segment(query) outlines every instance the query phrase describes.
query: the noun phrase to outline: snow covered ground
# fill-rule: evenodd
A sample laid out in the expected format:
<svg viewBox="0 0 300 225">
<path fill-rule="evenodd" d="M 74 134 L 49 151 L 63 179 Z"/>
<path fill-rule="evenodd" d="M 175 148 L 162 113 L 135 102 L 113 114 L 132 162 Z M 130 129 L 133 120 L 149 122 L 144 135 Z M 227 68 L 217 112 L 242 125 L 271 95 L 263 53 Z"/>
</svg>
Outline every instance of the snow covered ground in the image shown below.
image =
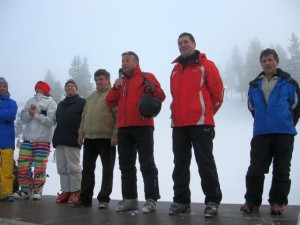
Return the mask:
<svg viewBox="0 0 300 225">
<path fill-rule="evenodd" d="M 247 109 L 246 102 L 241 100 L 237 96 L 229 100 L 225 100 L 222 107 L 216 116 L 216 136 L 214 142 L 214 153 L 219 175 L 220 182 L 223 195 L 222 203 L 243 203 L 245 190 L 245 175 L 249 164 L 250 140 L 252 136 L 252 125 L 253 121 L 251 116 Z M 159 173 L 159 179 L 161 198 L 162 201 L 172 201 L 173 193 L 172 184 L 173 156 L 172 152 L 170 120 L 169 103 L 169 99 L 164 102 L 162 111 L 155 121 L 156 126 L 155 131 L 155 158 Z M 299 161 L 300 157 L 300 141 L 298 135 L 295 139 L 295 144 L 291 169 L 291 176 L 292 184 L 289 199 L 289 205 L 300 205 L 300 165 Z M 53 150 L 49 158 L 47 172 L 49 176 L 45 185 L 43 194 L 48 195 L 56 195 L 60 188 L 59 177 L 56 171 L 56 164 L 53 160 Z M 200 184 L 200 180 L 194 158 L 193 157 L 191 167 L 191 182 L 190 186 L 192 195 L 192 202 L 204 202 L 204 196 Z M 114 183 L 111 199 L 121 199 L 121 185 L 120 172 L 118 166 L 118 160 L 117 158 L 114 173 Z M 102 173 L 100 160 L 98 160 L 96 171 L 96 183 L 94 191 L 95 198 L 101 186 L 101 175 Z M 270 173 L 266 175 L 263 199 L 263 203 L 267 205 L 269 187 L 270 189 L 272 167 Z M 143 182 L 140 171 L 138 169 L 138 188 L 139 200 L 144 200 L 144 191 Z M 137 167 L 139 169 L 138 160 Z M 298 131 L 300 131 L 298 124 Z"/>
</svg>

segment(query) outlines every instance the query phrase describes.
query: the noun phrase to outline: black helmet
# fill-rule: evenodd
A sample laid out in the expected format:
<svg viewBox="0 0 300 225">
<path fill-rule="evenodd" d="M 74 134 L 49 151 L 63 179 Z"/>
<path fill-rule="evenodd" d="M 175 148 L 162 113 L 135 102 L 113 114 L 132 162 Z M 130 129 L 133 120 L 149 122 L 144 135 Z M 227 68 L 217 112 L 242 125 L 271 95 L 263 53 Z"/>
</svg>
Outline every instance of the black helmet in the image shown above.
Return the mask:
<svg viewBox="0 0 300 225">
<path fill-rule="evenodd" d="M 154 117 L 158 115 L 161 109 L 161 105 L 162 105 L 160 100 L 156 97 L 150 96 L 146 94 L 143 94 L 140 101 L 139 106 L 139 110 L 142 116 L 147 117 Z"/>
</svg>

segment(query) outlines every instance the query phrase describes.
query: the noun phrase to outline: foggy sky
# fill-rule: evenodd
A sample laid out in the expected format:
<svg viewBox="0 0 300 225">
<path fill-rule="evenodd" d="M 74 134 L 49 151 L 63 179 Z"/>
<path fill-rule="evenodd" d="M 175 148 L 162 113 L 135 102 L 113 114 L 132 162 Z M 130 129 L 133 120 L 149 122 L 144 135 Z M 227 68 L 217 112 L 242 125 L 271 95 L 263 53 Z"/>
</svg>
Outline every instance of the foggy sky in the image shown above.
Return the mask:
<svg viewBox="0 0 300 225">
<path fill-rule="evenodd" d="M 176 40 L 181 32 L 189 32 L 194 35 L 197 43 L 197 49 L 206 54 L 208 58 L 214 61 L 220 70 L 221 74 L 230 58 L 234 46 L 238 45 L 244 56 L 250 42 L 255 38 L 260 41 L 264 48 L 279 44 L 286 49 L 293 31 L 300 39 L 300 12 L 300 0 L 253 0 L 249 1 L 227 0 L 212 0 L 208 1 L 198 0 L 108 0 L 0 0 L 0 76 L 4 76 L 8 80 L 11 97 L 19 103 L 26 101 L 34 94 L 34 83 L 44 78 L 48 69 L 63 85 L 69 77 L 68 71 L 74 56 L 87 57 L 91 75 L 97 68 L 104 68 L 111 72 L 113 81 L 118 75 L 118 69 L 121 63 L 121 53 L 130 50 L 135 51 L 139 56 L 142 70 L 155 73 L 167 96 L 160 114 L 156 119 L 155 140 L 156 147 L 155 151 L 157 163 L 163 183 L 162 195 L 165 200 L 171 200 L 172 180 L 171 181 L 172 159 L 170 116 L 169 105 L 170 101 L 169 78 L 172 67 L 171 63 L 179 54 Z M 217 123 L 215 145 L 214 149 L 222 186 L 224 190 L 224 202 L 242 202 L 244 191 L 244 177 L 249 161 L 249 144 L 251 136 L 252 118 L 245 105 L 242 111 L 232 105 L 226 106 L 230 101 L 225 101 L 216 117 Z M 292 178 L 291 203 L 299 204 L 299 184 L 298 180 L 299 163 L 295 160 L 299 159 L 299 137 L 295 141 L 295 155 L 292 165 Z M 192 160 L 192 174 L 195 178 L 191 180 L 191 185 L 193 192 L 193 200 L 202 201 L 199 191 L 200 185 L 196 167 Z M 234 159 L 230 156 L 237 156 L 239 165 L 227 166 Z M 228 175 L 235 178 L 233 183 L 228 179 Z M 56 179 L 58 175 L 52 175 L 49 179 Z M 235 155 L 234 151 L 241 152 L 241 156 Z M 120 194 L 120 187 L 113 190 Z M 56 191 L 51 184 L 51 189 L 56 195 Z M 239 135 L 238 141 L 234 135 Z M 47 181 L 46 186 L 51 183 Z M 120 175 L 114 178 L 119 179 Z"/>
<path fill-rule="evenodd" d="M 195 0 L 188 1 L 172 0 L 121 0 L 117 1 L 83 0 L 74 1 L 70 0 L 0 0 L 0 76 L 4 76 L 8 80 L 11 97 L 18 102 L 25 101 L 34 94 L 33 87 L 36 81 L 43 79 L 48 69 L 63 84 L 69 77 L 68 71 L 74 56 L 87 57 L 91 75 L 97 68 L 104 68 L 112 73 L 112 81 L 117 77 L 117 73 L 121 60 L 121 53 L 128 50 L 134 50 L 139 56 L 142 70 L 154 73 L 160 81 L 169 99 L 169 77 L 172 66 L 171 61 L 178 56 L 177 39 L 179 34 L 183 32 L 190 32 L 196 37 L 197 49 L 207 54 L 208 58 L 216 63 L 222 73 L 235 45 L 245 52 L 251 40 L 256 38 L 266 47 L 279 44 L 286 49 L 293 31 L 299 39 L 300 0 L 262 0 L 241 1 L 235 0 L 221 1 L 213 0 L 209 1 Z"/>
</svg>

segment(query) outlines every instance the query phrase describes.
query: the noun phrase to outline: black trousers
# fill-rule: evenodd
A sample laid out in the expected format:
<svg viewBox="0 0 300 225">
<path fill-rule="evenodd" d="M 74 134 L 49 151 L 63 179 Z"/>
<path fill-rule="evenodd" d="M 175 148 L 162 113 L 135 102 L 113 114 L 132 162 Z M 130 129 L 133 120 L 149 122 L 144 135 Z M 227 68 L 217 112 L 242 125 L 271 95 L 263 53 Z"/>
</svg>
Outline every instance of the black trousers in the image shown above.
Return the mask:
<svg viewBox="0 0 300 225">
<path fill-rule="evenodd" d="M 269 193 L 269 203 L 271 204 L 275 203 L 285 205 L 288 203 L 288 195 L 290 190 L 291 182 L 289 177 L 294 141 L 294 136 L 287 134 L 267 134 L 263 135 L 257 135 L 253 137 L 251 141 L 250 164 L 246 176 L 246 192 L 245 196 L 246 202 L 261 206 L 265 174 L 269 172 L 269 168 L 273 160 L 273 174 L 271 187 Z"/>
<path fill-rule="evenodd" d="M 177 127 L 173 128 L 173 132 L 172 136 L 173 142 L 174 164 L 174 168 L 172 176 L 174 183 L 173 190 L 174 188 L 174 194 L 173 201 L 179 203 L 191 203 L 191 193 L 189 188 L 190 180 L 191 149 L 193 146 L 196 161 L 198 166 L 198 170 L 201 180 L 202 189 L 205 195 L 205 203 L 212 202 L 219 204 L 222 198 L 222 193 L 220 187 L 216 166 L 213 154 L 213 141 L 215 134 L 214 127 L 203 125 L 201 126 L 195 126 Z"/>
<path fill-rule="evenodd" d="M 116 148 L 111 145 L 111 139 L 87 139 L 87 137 L 84 141 L 83 165 L 80 200 L 86 203 L 92 203 L 93 192 L 95 184 L 95 175 L 96 161 L 99 155 L 101 159 L 102 165 L 102 180 L 101 189 L 97 197 L 98 200 L 108 202 L 110 201 L 110 195 L 112 191 L 113 179 L 113 171 L 115 162 L 116 152 Z"/>
<path fill-rule="evenodd" d="M 158 179 L 158 171 L 154 161 L 154 152 L 153 127 L 147 126 L 141 127 L 129 127 L 119 128 L 118 133 L 118 144 L 119 164 L 121 172 L 122 190 L 122 194 L 123 198 L 130 199 L 136 199 L 138 196 L 137 192 L 136 159 L 138 152 L 138 157 L 140 165 L 140 169 L 143 177 L 144 185 L 145 199 L 151 199 L 156 200 L 160 198 L 159 192 Z"/>
</svg>

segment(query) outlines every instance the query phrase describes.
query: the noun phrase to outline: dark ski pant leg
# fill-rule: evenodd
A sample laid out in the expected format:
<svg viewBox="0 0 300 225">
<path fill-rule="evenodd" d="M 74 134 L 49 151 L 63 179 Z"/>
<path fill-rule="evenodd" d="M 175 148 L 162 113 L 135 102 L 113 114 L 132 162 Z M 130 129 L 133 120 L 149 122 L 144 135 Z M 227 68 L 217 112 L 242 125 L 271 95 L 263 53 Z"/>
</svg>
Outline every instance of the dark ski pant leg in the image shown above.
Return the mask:
<svg viewBox="0 0 300 225">
<path fill-rule="evenodd" d="M 102 182 L 100 191 L 97 197 L 99 201 L 109 202 L 110 200 L 110 195 L 112 191 L 113 185 L 113 172 L 115 163 L 116 151 L 116 147 L 112 146 L 111 145 L 111 140 L 109 139 L 101 139 L 97 145 L 99 145 L 98 148 L 100 152 L 100 154 L 102 165 Z"/>
<path fill-rule="evenodd" d="M 192 138 L 192 142 L 194 150 L 195 157 L 198 167 L 199 174 L 201 178 L 201 184 L 203 191 L 205 195 L 205 203 L 212 202 L 220 204 L 222 197 L 222 193 L 220 187 L 216 165 L 215 160 L 213 154 L 213 140 L 215 135 L 214 126 L 200 125 L 202 126 L 190 126 L 190 134 Z"/>
<path fill-rule="evenodd" d="M 270 135 L 257 135 L 252 138 L 251 142 L 250 161 L 250 165 L 247 172 L 246 177 L 246 191 L 245 198 L 246 202 L 257 205 L 261 205 L 264 184 L 265 174 L 269 172 L 269 167 L 272 161 L 272 157 L 271 148 L 272 140 Z"/>
<path fill-rule="evenodd" d="M 136 199 L 137 197 L 137 186 L 136 165 L 135 167 L 137 151 L 135 141 L 131 133 L 131 129 L 128 127 L 125 128 L 119 128 L 118 131 L 118 148 L 119 162 L 119 166 L 121 173 L 122 193 L 122 197 L 128 199 Z"/>
<path fill-rule="evenodd" d="M 277 134 L 274 136 L 273 153 L 273 173 L 272 182 L 269 194 L 269 204 L 275 203 L 284 205 L 288 205 L 288 195 L 290 191 L 291 182 L 290 177 L 290 169 L 293 149 L 294 143 L 294 136 L 285 134 Z"/>
<path fill-rule="evenodd" d="M 96 161 L 98 156 L 98 152 L 96 151 L 96 147 L 95 143 L 93 139 L 86 139 L 84 140 L 83 161 L 83 167 L 82 174 L 81 189 L 80 200 L 84 202 L 85 203 L 90 203 L 92 202 L 93 192 L 95 184 L 95 175 Z"/>
<path fill-rule="evenodd" d="M 190 182 L 190 173 L 191 151 L 191 140 L 188 131 L 188 127 L 175 127 L 172 132 L 172 136 L 174 160 L 174 167 L 172 175 L 173 181 L 174 182 L 173 186 L 174 194 L 173 201 L 179 203 L 191 203 L 191 194 L 189 186 Z"/>
<path fill-rule="evenodd" d="M 144 185 L 145 199 L 149 199 L 158 200 L 160 197 L 159 191 L 158 176 L 158 172 L 154 159 L 154 152 L 153 127 L 148 126 L 146 127 L 138 127 L 134 129 L 136 139 L 137 143 L 138 157 L 139 157 L 140 169 L 143 177 Z"/>
</svg>

